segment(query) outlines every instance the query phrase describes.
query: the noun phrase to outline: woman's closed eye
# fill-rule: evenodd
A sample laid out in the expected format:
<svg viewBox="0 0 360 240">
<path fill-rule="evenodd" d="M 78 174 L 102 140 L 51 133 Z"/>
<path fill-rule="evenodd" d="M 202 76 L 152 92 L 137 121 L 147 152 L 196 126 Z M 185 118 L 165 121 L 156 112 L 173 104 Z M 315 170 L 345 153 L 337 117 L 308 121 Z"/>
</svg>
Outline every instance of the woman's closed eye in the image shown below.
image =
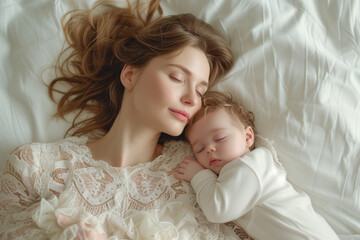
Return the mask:
<svg viewBox="0 0 360 240">
<path fill-rule="evenodd" d="M 184 81 L 183 77 L 181 76 L 173 75 L 169 75 L 170 79 L 171 79 L 176 82 L 183 83 Z"/>
<path fill-rule="evenodd" d="M 200 92 L 201 91 L 196 91 L 196 93 L 198 96 L 198 97 L 202 98 L 204 93 Z"/>
<path fill-rule="evenodd" d="M 205 87 L 199 86 L 196 90 L 197 95 L 198 95 L 201 99 L 207 90 L 207 88 Z"/>
</svg>

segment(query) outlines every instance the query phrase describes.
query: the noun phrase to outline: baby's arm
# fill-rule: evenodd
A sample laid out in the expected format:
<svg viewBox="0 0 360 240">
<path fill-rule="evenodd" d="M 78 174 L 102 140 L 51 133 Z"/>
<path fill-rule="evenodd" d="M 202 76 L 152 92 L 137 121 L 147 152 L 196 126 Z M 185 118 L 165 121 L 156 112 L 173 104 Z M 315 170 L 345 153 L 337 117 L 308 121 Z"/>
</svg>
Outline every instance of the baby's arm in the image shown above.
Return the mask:
<svg viewBox="0 0 360 240">
<path fill-rule="evenodd" d="M 204 169 L 198 162 L 190 158 L 186 158 L 184 161 L 177 165 L 177 166 L 175 169 L 175 171 L 174 176 L 179 179 L 188 181 L 190 182 L 195 175 L 200 171 Z"/>
<path fill-rule="evenodd" d="M 210 170 L 202 171 L 192 178 L 191 184 L 196 194 L 196 197 L 199 204 L 206 217 L 210 222 L 223 223 L 237 219 L 247 213 L 257 202 L 261 194 L 261 186 L 259 180 L 254 172 L 245 164 L 237 159 L 225 165 L 218 176 Z M 247 156 L 242 157 L 246 158 Z"/>
</svg>

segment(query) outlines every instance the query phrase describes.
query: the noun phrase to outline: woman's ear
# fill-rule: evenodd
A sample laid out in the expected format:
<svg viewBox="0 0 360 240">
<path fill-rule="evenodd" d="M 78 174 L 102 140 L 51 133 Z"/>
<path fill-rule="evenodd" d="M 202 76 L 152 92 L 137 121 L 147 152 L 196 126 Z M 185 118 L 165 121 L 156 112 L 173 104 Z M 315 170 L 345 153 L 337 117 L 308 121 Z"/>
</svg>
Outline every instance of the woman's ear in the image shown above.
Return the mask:
<svg viewBox="0 0 360 240">
<path fill-rule="evenodd" d="M 125 89 L 130 90 L 132 90 L 134 86 L 135 81 L 134 77 L 135 73 L 135 67 L 131 65 L 127 64 L 126 63 L 122 69 L 120 76 L 120 79 Z"/>
<path fill-rule="evenodd" d="M 250 126 L 249 126 L 245 128 L 246 143 L 246 147 L 250 148 L 253 144 L 255 140 L 255 138 L 253 130 Z"/>
</svg>

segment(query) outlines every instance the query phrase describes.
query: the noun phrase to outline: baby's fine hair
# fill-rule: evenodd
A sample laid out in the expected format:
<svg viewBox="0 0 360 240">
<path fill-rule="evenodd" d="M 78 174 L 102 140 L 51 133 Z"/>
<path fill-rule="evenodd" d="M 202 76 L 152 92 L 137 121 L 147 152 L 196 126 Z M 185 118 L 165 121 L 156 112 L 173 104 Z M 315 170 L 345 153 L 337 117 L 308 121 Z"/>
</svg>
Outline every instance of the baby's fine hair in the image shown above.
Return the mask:
<svg viewBox="0 0 360 240">
<path fill-rule="evenodd" d="M 193 116 L 186 128 L 185 133 L 186 137 L 188 134 L 188 132 L 197 121 L 207 115 L 206 114 L 219 109 L 225 109 L 231 118 L 233 118 L 236 123 L 242 123 L 246 127 L 250 126 L 255 134 L 255 127 L 254 120 L 255 122 L 255 117 L 253 113 L 237 103 L 233 100 L 231 94 L 227 95 L 221 92 L 215 91 L 209 91 L 204 94 L 202 101 L 202 106 L 200 110 Z M 255 147 L 254 143 L 250 148 L 252 151 Z"/>
</svg>

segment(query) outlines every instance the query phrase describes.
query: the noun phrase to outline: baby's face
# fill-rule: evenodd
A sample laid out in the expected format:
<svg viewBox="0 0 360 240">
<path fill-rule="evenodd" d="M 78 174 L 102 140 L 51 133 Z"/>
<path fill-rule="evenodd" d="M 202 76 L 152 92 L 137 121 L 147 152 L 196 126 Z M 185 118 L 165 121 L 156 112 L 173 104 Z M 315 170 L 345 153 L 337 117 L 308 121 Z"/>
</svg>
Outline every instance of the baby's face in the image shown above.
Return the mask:
<svg viewBox="0 0 360 240">
<path fill-rule="evenodd" d="M 243 124 L 237 122 L 232 118 L 228 114 L 225 109 L 219 109 L 209 113 L 204 117 L 198 120 L 192 127 L 188 133 L 188 138 L 192 147 L 195 156 L 198 162 L 205 168 L 209 169 L 218 174 L 225 164 L 237 158 L 242 156 L 246 153 L 250 152 L 249 147 L 252 145 L 254 137 L 251 127 L 245 128 Z"/>
</svg>

